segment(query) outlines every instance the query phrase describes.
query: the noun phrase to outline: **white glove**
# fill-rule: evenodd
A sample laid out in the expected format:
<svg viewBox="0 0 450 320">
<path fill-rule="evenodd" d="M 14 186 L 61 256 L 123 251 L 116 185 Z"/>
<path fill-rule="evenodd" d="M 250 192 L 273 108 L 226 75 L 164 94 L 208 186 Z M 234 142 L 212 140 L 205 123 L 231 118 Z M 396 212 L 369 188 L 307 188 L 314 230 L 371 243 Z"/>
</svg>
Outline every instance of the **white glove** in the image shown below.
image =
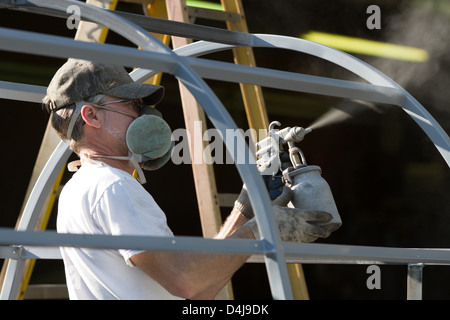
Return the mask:
<svg viewBox="0 0 450 320">
<path fill-rule="evenodd" d="M 281 239 L 282 241 L 301 242 L 313 242 L 319 238 L 327 238 L 331 233 L 331 231 L 315 223 L 321 223 L 330 221 L 332 217 L 330 214 L 322 211 L 305 211 L 296 208 L 282 207 L 278 205 L 273 205 L 273 209 L 279 228 Z M 255 218 L 251 218 L 246 224 L 252 231 L 256 239 L 260 238 L 259 232 Z"/>
</svg>

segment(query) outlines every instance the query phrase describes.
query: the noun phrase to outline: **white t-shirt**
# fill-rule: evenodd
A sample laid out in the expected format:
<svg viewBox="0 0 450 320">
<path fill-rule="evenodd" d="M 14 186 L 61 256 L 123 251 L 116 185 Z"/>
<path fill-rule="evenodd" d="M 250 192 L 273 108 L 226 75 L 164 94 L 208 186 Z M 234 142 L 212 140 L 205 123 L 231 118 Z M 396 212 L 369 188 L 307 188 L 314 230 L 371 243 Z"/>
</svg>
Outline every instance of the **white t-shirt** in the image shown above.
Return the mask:
<svg viewBox="0 0 450 320">
<path fill-rule="evenodd" d="M 116 235 L 155 236 L 174 236 L 166 222 L 166 216 L 156 203 L 153 198 L 136 179 L 126 172 L 112 167 L 100 162 L 85 162 L 64 187 L 59 199 L 57 225 L 57 232 L 62 233 Z M 65 268 L 66 278 L 70 299 L 172 299 L 176 298 L 169 293 L 155 281 L 138 268 L 132 265 L 130 257 L 143 251 L 129 250 L 113 250 L 82 248 L 61 248 Z"/>
</svg>

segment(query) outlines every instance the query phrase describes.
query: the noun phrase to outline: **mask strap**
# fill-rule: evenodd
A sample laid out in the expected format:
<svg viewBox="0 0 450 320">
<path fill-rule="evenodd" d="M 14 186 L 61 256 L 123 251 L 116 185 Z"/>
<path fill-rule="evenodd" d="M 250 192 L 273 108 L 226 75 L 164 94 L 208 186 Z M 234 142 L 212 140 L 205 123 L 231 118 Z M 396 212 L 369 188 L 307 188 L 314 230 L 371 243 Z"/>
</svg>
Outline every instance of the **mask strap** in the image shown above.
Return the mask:
<svg viewBox="0 0 450 320">
<path fill-rule="evenodd" d="M 81 161 L 79 160 L 75 160 L 71 162 L 67 165 L 69 173 L 70 172 L 74 172 L 78 171 L 78 167 L 82 166 L 81 165 Z"/>
<path fill-rule="evenodd" d="M 88 158 L 106 158 L 120 160 L 128 160 L 132 164 L 136 171 L 138 175 L 138 179 L 141 184 L 145 184 L 146 183 L 146 179 L 143 171 L 133 153 L 132 154 L 131 151 L 129 156 L 116 156 L 96 155 L 88 155 Z"/>
<path fill-rule="evenodd" d="M 76 102 L 76 106 L 74 111 L 71 117 L 67 131 L 66 135 L 67 139 L 67 140 L 71 140 L 72 136 L 73 129 L 78 118 L 78 117 L 81 113 L 82 107 L 83 107 L 85 103 L 82 99 L 81 101 Z"/>
<path fill-rule="evenodd" d="M 146 179 L 143 171 L 134 154 L 132 152 L 129 159 L 129 160 L 134 167 L 138 175 L 138 179 L 141 184 L 145 184 L 146 183 Z"/>
</svg>

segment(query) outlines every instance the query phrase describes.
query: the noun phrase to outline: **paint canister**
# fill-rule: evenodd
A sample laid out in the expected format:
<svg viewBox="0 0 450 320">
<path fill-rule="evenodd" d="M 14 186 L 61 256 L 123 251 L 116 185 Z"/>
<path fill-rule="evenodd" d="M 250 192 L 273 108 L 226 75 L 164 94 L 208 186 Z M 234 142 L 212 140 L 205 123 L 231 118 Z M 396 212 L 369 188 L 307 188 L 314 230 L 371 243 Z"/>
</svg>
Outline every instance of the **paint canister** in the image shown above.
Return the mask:
<svg viewBox="0 0 450 320">
<path fill-rule="evenodd" d="M 286 182 L 293 192 L 292 200 L 287 206 L 298 208 L 307 211 L 317 210 L 329 213 L 333 217 L 330 221 L 322 224 L 327 228 L 332 231 L 336 230 L 341 226 L 342 222 L 329 185 L 321 174 L 321 170 L 320 166 L 308 165 L 295 169 L 284 174 Z"/>
</svg>

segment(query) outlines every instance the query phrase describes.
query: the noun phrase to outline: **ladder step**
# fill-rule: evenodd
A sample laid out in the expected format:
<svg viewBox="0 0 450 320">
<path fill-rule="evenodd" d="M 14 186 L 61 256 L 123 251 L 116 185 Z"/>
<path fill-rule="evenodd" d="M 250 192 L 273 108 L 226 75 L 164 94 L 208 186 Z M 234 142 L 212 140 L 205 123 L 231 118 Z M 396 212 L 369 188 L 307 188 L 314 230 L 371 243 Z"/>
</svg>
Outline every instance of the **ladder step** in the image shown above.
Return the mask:
<svg viewBox="0 0 450 320">
<path fill-rule="evenodd" d="M 29 285 L 25 293 L 24 299 L 69 299 L 67 287 L 65 284 L 35 284 L 33 285 Z"/>
<path fill-rule="evenodd" d="M 195 7 L 187 7 L 189 15 L 196 18 L 201 18 L 220 21 L 239 22 L 241 22 L 242 18 L 238 13 L 228 12 L 210 9 L 201 8 Z"/>
<path fill-rule="evenodd" d="M 218 202 L 220 207 L 233 207 L 234 205 L 235 200 L 237 199 L 239 194 L 235 193 L 220 193 L 216 196 L 218 196 Z"/>
</svg>

